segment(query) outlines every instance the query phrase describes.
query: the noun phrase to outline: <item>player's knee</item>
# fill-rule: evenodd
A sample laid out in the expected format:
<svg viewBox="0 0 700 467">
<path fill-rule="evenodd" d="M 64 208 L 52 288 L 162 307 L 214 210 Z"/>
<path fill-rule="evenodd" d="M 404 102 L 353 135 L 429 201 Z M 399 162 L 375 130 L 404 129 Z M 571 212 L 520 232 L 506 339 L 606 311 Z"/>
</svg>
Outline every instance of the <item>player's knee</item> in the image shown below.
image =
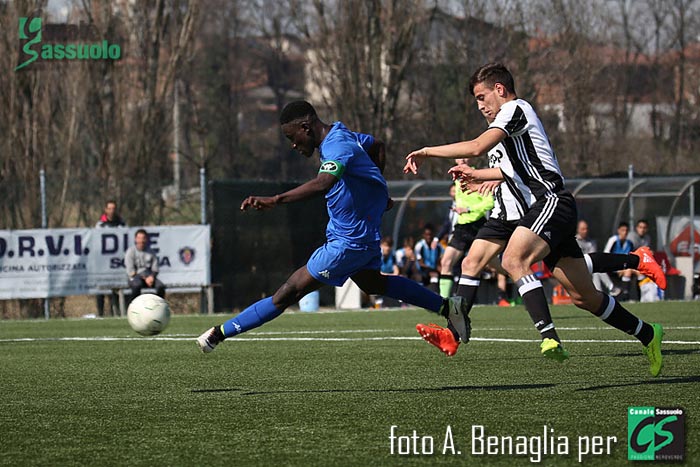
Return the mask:
<svg viewBox="0 0 700 467">
<path fill-rule="evenodd" d="M 600 305 L 601 300 L 600 295 L 596 290 L 591 293 L 582 294 L 577 291 L 569 292 L 573 304 L 579 308 L 584 309 L 590 312 L 595 313 L 598 309 Z"/>
<path fill-rule="evenodd" d="M 529 265 L 525 265 L 522 259 L 516 255 L 504 254 L 502 261 L 502 268 L 512 276 L 520 276 L 523 269 L 529 269 Z"/>
<path fill-rule="evenodd" d="M 368 294 L 374 294 L 381 295 L 385 293 L 386 289 L 386 276 L 376 273 L 362 272 L 352 276 L 352 280 L 356 283 L 359 288 Z"/>
<path fill-rule="evenodd" d="M 452 260 L 444 257 L 443 258 L 440 265 L 441 267 L 441 271 L 446 274 L 450 272 L 444 272 L 446 271 L 450 271 L 452 267 Z"/>
<path fill-rule="evenodd" d="M 482 262 L 481 258 L 470 257 L 468 256 L 462 261 L 462 273 L 469 275 L 474 276 L 478 275 L 483 268 L 482 266 Z"/>
<path fill-rule="evenodd" d="M 273 296 L 273 304 L 279 309 L 284 309 L 299 301 L 303 296 L 302 291 L 300 290 L 292 284 L 285 282 L 277 291 Z"/>
</svg>

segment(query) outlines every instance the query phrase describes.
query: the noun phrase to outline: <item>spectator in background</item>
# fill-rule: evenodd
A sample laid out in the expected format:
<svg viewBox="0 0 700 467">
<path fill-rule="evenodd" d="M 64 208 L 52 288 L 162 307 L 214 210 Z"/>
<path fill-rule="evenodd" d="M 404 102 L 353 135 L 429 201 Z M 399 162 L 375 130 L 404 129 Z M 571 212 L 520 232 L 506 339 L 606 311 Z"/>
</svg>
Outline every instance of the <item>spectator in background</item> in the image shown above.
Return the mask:
<svg viewBox="0 0 700 467">
<path fill-rule="evenodd" d="M 109 228 L 120 227 L 126 227 L 126 224 L 122 217 L 118 214 L 118 210 L 116 201 L 112 199 L 108 199 L 105 204 L 104 211 L 95 226 L 100 228 L 105 227 Z M 104 313 L 105 295 L 97 294 L 96 299 L 97 315 L 101 317 Z M 110 307 L 111 315 L 116 315 L 115 311 L 118 301 L 116 290 L 112 290 L 110 297 Z"/>
<path fill-rule="evenodd" d="M 629 229 L 629 224 L 626 222 L 620 222 L 617 229 L 617 234 L 610 237 L 607 242 L 604 251 L 606 253 L 629 255 L 634 249 L 634 244 L 628 239 Z M 632 269 L 626 269 L 618 272 L 618 273 L 622 282 L 622 292 L 619 297 L 620 301 L 624 301 L 629 300 L 630 294 L 631 279 L 634 272 Z"/>
<path fill-rule="evenodd" d="M 142 288 L 156 288 L 156 294 L 161 297 L 165 296 L 165 286 L 157 277 L 159 271 L 158 260 L 157 256 L 148 248 L 148 233 L 143 229 L 138 229 L 135 235 L 134 245 L 127 249 L 125 256 L 125 262 L 127 273 L 132 294 L 132 299 L 141 294 Z"/>
<path fill-rule="evenodd" d="M 414 247 L 415 243 L 414 239 L 410 237 L 406 237 L 403 243 L 403 247 L 396 252 L 397 265 L 399 268 L 399 274 L 417 282 L 421 282 L 422 280 L 420 268 L 416 257 Z"/>
<path fill-rule="evenodd" d="M 415 246 L 415 250 L 416 258 L 420 267 L 423 284 L 431 290 L 437 293 L 439 289 L 438 286 L 440 262 L 442 256 L 444 252 L 444 248 L 435 240 L 434 235 L 435 231 L 431 223 L 424 226 L 422 237 Z"/>
<path fill-rule="evenodd" d="M 589 237 L 589 226 L 585 220 L 581 220 L 578 222 L 577 229 L 576 240 L 585 256 L 597 252 L 597 241 Z M 597 290 L 609 292 L 612 296 L 617 296 L 623 291 L 619 288 L 614 286 L 614 285 L 607 273 L 592 273 L 592 280 Z M 587 263 L 591 258 L 586 258 Z"/>
<path fill-rule="evenodd" d="M 397 262 L 396 256 L 393 250 L 393 238 L 386 236 L 381 239 L 380 245 L 381 251 L 381 263 L 380 272 L 385 275 L 399 275 L 399 268 Z"/>
<path fill-rule="evenodd" d="M 380 273 L 384 275 L 389 275 L 394 276 L 399 275 L 399 268 L 395 253 L 393 249 L 393 239 L 389 236 L 385 236 L 380 240 L 381 258 Z M 380 295 L 370 295 L 370 300 L 374 308 L 380 308 L 385 305 L 384 297 Z M 395 301 L 389 298 L 389 306 L 393 306 Z M 395 306 L 399 306 L 397 302 Z"/>
<path fill-rule="evenodd" d="M 105 204 L 104 211 L 100 218 L 95 227 L 125 227 L 126 225 L 125 221 L 119 215 L 116 201 L 109 199 Z"/>
<path fill-rule="evenodd" d="M 633 244 L 633 249 L 635 249 L 646 246 L 651 248 L 651 238 L 648 232 L 649 228 L 649 224 L 647 220 L 641 219 L 637 221 L 635 227 L 635 231 L 629 234 L 629 239 Z"/>
</svg>

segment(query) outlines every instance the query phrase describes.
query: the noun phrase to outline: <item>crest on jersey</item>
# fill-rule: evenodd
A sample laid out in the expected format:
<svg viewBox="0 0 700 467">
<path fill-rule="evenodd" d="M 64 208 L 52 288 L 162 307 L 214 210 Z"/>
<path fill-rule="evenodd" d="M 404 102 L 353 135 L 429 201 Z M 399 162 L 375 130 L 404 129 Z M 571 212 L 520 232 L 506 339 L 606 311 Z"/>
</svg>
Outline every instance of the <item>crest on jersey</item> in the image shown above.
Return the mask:
<svg viewBox="0 0 700 467">
<path fill-rule="evenodd" d="M 338 170 L 338 166 L 336 162 L 332 161 L 329 161 L 322 164 L 320 170 L 326 172 L 334 172 Z"/>
<path fill-rule="evenodd" d="M 341 163 L 334 161 L 326 161 L 322 163 L 318 173 L 328 173 L 333 175 L 340 179 L 344 171 L 344 167 Z"/>
<path fill-rule="evenodd" d="M 489 152 L 488 157 L 489 155 L 489 165 L 492 167 L 499 167 L 504 155 L 502 151 L 499 149 L 497 149 L 494 151 Z"/>
</svg>

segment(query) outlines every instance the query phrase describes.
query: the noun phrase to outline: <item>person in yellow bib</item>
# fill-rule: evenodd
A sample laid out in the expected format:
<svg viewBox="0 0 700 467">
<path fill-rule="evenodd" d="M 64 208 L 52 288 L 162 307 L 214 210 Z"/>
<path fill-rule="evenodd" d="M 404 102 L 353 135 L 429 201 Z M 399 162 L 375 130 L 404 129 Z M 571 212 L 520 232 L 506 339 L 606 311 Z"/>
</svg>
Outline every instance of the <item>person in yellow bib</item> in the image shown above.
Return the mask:
<svg viewBox="0 0 700 467">
<path fill-rule="evenodd" d="M 446 298 L 451 295 L 454 282 L 452 271 L 455 262 L 467 253 L 473 242 L 477 233 L 486 221 L 487 214 L 494 206 L 494 201 L 491 195 L 483 196 L 477 192 L 470 192 L 462 191 L 459 181 L 455 181 L 455 205 L 453 209 L 457 215 L 457 220 L 445 251 L 441 260 L 439 282 L 440 295 Z"/>
</svg>

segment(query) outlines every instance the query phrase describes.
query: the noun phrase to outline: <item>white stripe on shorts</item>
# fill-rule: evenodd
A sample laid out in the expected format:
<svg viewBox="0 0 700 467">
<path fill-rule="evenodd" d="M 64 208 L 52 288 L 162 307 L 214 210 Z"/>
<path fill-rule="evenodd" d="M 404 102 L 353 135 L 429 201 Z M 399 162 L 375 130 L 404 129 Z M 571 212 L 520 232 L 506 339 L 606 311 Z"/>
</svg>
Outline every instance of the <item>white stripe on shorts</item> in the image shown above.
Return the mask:
<svg viewBox="0 0 700 467">
<path fill-rule="evenodd" d="M 555 195 L 548 198 L 542 211 L 538 216 L 531 228 L 533 232 L 539 235 L 544 228 L 546 223 L 553 217 L 559 198 Z"/>
</svg>

